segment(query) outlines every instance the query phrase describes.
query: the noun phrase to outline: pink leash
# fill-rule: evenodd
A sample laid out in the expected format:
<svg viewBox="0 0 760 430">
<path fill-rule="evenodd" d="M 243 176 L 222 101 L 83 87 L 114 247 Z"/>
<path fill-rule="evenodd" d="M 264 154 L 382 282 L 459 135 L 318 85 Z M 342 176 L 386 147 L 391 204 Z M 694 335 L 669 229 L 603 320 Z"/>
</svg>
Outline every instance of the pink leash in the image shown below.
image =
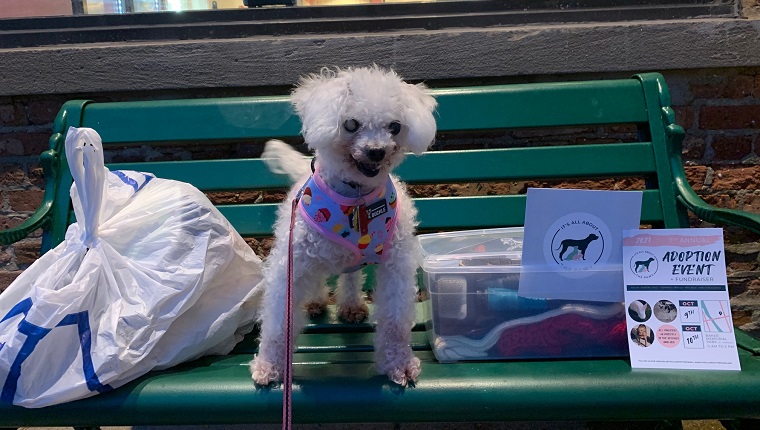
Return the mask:
<svg viewBox="0 0 760 430">
<path fill-rule="evenodd" d="M 293 337 L 293 252 L 292 248 L 293 242 L 293 231 L 295 220 L 295 215 L 298 203 L 298 196 L 292 201 L 292 209 L 289 232 L 287 272 L 286 311 L 285 329 L 286 333 L 285 350 L 285 365 L 283 387 L 283 409 L 282 426 L 283 430 L 290 430 L 292 426 L 292 378 L 293 366 L 292 357 L 294 350 Z"/>
</svg>

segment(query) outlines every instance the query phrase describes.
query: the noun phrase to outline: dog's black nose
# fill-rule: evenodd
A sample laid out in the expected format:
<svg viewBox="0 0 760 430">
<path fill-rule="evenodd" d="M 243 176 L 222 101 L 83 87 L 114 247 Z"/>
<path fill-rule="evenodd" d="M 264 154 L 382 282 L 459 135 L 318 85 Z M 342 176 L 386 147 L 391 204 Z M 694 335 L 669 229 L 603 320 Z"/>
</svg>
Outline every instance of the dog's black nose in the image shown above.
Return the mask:
<svg viewBox="0 0 760 430">
<path fill-rule="evenodd" d="M 386 153 L 384 149 L 370 149 L 367 153 L 368 158 L 372 161 L 376 162 L 380 161 L 384 158 Z"/>
</svg>

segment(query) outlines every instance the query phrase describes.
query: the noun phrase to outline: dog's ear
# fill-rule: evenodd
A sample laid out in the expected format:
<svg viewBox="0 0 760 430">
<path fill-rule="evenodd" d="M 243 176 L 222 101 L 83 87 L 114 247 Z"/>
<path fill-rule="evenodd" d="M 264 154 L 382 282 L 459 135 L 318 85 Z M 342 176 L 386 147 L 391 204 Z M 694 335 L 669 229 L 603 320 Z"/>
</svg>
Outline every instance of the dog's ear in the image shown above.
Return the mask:
<svg viewBox="0 0 760 430">
<path fill-rule="evenodd" d="M 436 132 L 436 123 L 433 113 L 437 105 L 436 100 L 424 91 L 427 89 L 423 84 L 414 85 L 404 83 L 402 93 L 404 119 L 404 123 L 407 127 L 406 136 L 406 145 L 409 150 L 418 155 L 424 152 L 433 143 Z"/>
<path fill-rule="evenodd" d="M 326 145 L 336 140 L 340 131 L 340 108 L 349 93 L 347 81 L 333 70 L 325 69 L 318 75 L 314 74 L 301 78 L 298 86 L 291 94 L 291 101 L 302 123 L 302 133 L 309 148 L 313 150 Z"/>
</svg>

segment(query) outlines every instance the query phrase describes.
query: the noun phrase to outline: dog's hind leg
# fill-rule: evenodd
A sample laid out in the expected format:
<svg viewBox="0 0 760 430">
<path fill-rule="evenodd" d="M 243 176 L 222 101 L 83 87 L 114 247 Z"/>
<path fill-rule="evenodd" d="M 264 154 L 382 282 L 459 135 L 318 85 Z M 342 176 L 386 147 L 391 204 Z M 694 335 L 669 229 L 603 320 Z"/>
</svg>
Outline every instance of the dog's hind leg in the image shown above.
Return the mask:
<svg viewBox="0 0 760 430">
<path fill-rule="evenodd" d="M 362 288 L 366 278 L 360 269 L 354 272 L 341 275 L 338 281 L 338 287 L 336 291 L 336 300 L 338 307 L 338 313 L 340 318 L 348 322 L 355 323 L 359 323 L 366 320 L 369 313 L 368 308 L 364 300 Z"/>
</svg>

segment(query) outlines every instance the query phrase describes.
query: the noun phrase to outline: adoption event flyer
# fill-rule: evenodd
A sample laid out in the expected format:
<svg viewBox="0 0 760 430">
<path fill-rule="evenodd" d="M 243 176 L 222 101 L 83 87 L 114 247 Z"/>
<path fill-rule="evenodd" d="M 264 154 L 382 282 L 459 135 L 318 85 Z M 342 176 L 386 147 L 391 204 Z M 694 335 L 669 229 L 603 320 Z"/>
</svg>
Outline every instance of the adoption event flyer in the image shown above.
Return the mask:
<svg viewBox="0 0 760 430">
<path fill-rule="evenodd" d="M 728 293 L 722 229 L 711 228 L 707 229 L 662 229 L 626 230 L 623 234 L 623 264 L 630 357 L 632 368 L 740 370 Z"/>
</svg>

